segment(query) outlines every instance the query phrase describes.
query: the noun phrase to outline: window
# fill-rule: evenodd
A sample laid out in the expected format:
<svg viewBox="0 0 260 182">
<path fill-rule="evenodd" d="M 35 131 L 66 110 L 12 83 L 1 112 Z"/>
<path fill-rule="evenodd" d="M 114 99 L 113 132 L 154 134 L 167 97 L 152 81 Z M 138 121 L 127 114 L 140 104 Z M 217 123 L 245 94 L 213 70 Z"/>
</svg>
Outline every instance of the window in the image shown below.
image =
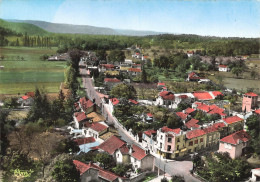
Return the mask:
<svg viewBox="0 0 260 182">
<path fill-rule="evenodd" d="M 198 139 L 196 139 L 195 142 L 195 144 L 198 144 Z"/>
<path fill-rule="evenodd" d="M 117 158 L 119 158 L 119 154 L 118 153 Z"/>
<path fill-rule="evenodd" d="M 160 139 L 164 138 L 163 137 L 162 134 Z"/>
<path fill-rule="evenodd" d="M 203 142 L 203 138 L 202 139 L 201 137 L 200 142 Z"/>
<path fill-rule="evenodd" d="M 171 151 L 171 145 L 168 145 L 167 147 L 167 151 Z"/>
<path fill-rule="evenodd" d="M 189 146 L 192 146 L 193 145 L 193 141 L 190 141 L 189 144 Z"/>
<path fill-rule="evenodd" d="M 168 138 L 168 142 L 171 143 L 172 142 L 172 138 Z"/>
<path fill-rule="evenodd" d="M 179 150 L 179 145 L 177 145 L 177 150 Z"/>
<path fill-rule="evenodd" d="M 162 148 L 162 143 L 160 143 L 160 148 Z"/>
<path fill-rule="evenodd" d="M 180 139 L 178 137 L 177 142 L 180 142 Z"/>
</svg>

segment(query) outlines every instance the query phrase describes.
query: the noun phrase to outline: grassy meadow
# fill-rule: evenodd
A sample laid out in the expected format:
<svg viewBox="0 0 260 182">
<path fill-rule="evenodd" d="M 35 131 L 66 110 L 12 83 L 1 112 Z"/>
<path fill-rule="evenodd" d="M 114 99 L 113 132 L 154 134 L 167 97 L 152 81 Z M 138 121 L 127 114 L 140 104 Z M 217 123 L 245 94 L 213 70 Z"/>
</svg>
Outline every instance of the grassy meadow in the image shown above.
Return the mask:
<svg viewBox="0 0 260 182">
<path fill-rule="evenodd" d="M 0 65 L 5 67 L 0 72 L 0 94 L 17 94 L 19 93 L 24 94 L 25 92 L 32 91 L 37 87 L 42 88 L 50 93 L 58 92 L 60 84 L 64 79 L 64 69 L 66 66 L 66 62 L 56 61 L 58 62 L 41 61 L 40 58 L 43 54 L 52 55 L 56 53 L 56 49 L 54 48 L 50 49 L 46 48 L 36 48 L 14 47 L 4 47 L 0 49 L 0 57 L 4 56 L 4 59 L 0 59 Z"/>
</svg>

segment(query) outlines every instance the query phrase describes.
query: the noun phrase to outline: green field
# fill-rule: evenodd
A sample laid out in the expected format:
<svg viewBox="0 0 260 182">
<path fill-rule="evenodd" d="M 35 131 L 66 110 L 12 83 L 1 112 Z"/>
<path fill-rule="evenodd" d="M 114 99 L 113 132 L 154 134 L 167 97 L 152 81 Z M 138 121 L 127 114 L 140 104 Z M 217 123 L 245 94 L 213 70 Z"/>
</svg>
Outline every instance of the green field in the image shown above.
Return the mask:
<svg viewBox="0 0 260 182">
<path fill-rule="evenodd" d="M 56 49 L 39 48 L 9 47 L 0 48 L 0 57 L 4 55 L 4 59 L 0 61 L 0 65 L 4 66 L 4 70 L 0 70 L 0 94 L 12 94 L 23 93 L 34 90 L 36 86 L 37 87 L 44 88 L 48 92 L 58 92 L 60 84 L 64 79 L 64 69 L 66 66 L 66 62 L 62 62 L 58 61 L 57 62 L 41 61 L 40 56 L 44 54 L 52 55 L 56 53 Z"/>
</svg>

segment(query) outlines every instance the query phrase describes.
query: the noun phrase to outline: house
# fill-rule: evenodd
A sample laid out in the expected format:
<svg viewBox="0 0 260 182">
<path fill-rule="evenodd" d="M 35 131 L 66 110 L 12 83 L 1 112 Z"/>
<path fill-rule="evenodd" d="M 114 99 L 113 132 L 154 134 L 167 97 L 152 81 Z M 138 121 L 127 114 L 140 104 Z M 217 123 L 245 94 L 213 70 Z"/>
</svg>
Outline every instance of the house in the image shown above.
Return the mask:
<svg viewBox="0 0 260 182">
<path fill-rule="evenodd" d="M 184 110 L 184 114 L 185 113 L 192 116 L 194 115 L 196 110 L 192 108 L 186 108 L 188 109 Z"/>
<path fill-rule="evenodd" d="M 237 116 L 232 116 L 224 118 L 223 119 L 224 123 L 226 123 L 228 127 L 228 134 L 230 134 L 243 129 L 244 124 L 244 120 L 241 118 Z"/>
<path fill-rule="evenodd" d="M 85 114 L 88 114 L 92 112 L 96 112 L 101 113 L 101 110 L 100 109 L 96 104 L 86 97 L 82 97 L 81 99 L 80 97 L 79 104 L 80 107 L 82 112 L 85 112 Z"/>
<path fill-rule="evenodd" d="M 147 113 L 147 115 L 146 113 L 144 117 L 145 121 L 149 122 L 152 122 L 154 119 L 154 117 L 152 113 Z"/>
<path fill-rule="evenodd" d="M 219 65 L 218 67 L 219 71 L 226 72 L 227 72 L 231 69 L 230 68 L 229 69 L 227 65 Z"/>
<path fill-rule="evenodd" d="M 109 99 L 109 106 L 108 104 L 109 108 L 108 106 L 110 113 L 113 113 L 114 109 L 114 106 L 118 105 L 120 102 L 117 98 L 113 98 Z"/>
<path fill-rule="evenodd" d="M 148 131 L 144 131 L 142 135 L 142 147 L 147 149 L 151 151 L 152 153 L 156 152 L 155 148 L 156 140 L 155 142 L 157 132 L 154 130 L 146 130 Z"/>
<path fill-rule="evenodd" d="M 194 51 L 187 51 L 187 56 L 190 57 L 194 55 Z"/>
<path fill-rule="evenodd" d="M 221 130 L 225 127 L 226 127 L 225 123 L 221 122 L 217 123 L 215 123 L 203 129 L 206 134 L 206 147 L 209 147 L 216 146 L 219 142 L 221 135 Z"/>
<path fill-rule="evenodd" d="M 132 146 L 131 144 L 129 151 L 131 164 L 132 164 L 135 171 L 138 171 L 136 170 L 141 169 L 145 171 L 154 171 L 154 164 L 155 160 L 154 156 L 152 156 L 149 152 L 149 150 L 144 150 L 136 145 L 134 143 Z"/>
<path fill-rule="evenodd" d="M 110 71 L 114 69 L 116 67 L 112 64 L 100 64 L 98 68 L 98 71 L 101 72 Z"/>
<path fill-rule="evenodd" d="M 202 129 L 196 129 L 194 130 L 188 131 L 186 134 L 186 141 L 185 143 L 186 151 L 188 154 L 194 152 L 196 152 L 206 147 L 207 137 L 206 132 Z"/>
<path fill-rule="evenodd" d="M 236 158 L 242 155 L 244 151 L 245 148 L 249 146 L 249 144 L 250 136 L 244 131 L 242 130 L 232 134 L 225 137 L 220 140 L 219 148 L 218 152 L 227 152 L 229 153 L 231 158 Z"/>
<path fill-rule="evenodd" d="M 218 114 L 219 115 L 223 117 L 227 115 L 224 113 L 223 113 L 225 110 L 221 108 L 216 105 L 208 105 L 201 103 L 202 104 L 198 105 L 196 109 L 204 112 L 208 115 Z"/>
<path fill-rule="evenodd" d="M 97 141 L 96 141 L 94 137 L 89 137 L 85 138 L 78 138 L 73 141 L 79 146 L 80 150 L 78 153 L 79 155 L 81 152 L 88 153 L 91 149 L 93 147 L 95 147 L 100 145 L 101 144 Z"/>
<path fill-rule="evenodd" d="M 70 59 L 68 58 L 70 58 L 68 53 L 63 53 L 65 54 L 61 54 L 50 56 L 48 59 L 48 61 L 66 61 Z"/>
<path fill-rule="evenodd" d="M 136 68 L 141 69 L 142 67 L 142 65 L 140 64 L 135 64 L 135 63 L 131 65 L 132 68 Z"/>
<path fill-rule="evenodd" d="M 196 91 L 194 92 L 193 93 L 194 96 L 197 100 L 202 101 L 213 100 L 214 98 L 209 92 L 201 91 Z"/>
<path fill-rule="evenodd" d="M 117 163 L 121 163 L 128 164 L 132 161 L 130 161 L 129 150 L 130 147 L 128 145 L 124 144 L 124 145 L 120 147 L 120 148 L 115 151 L 116 161 Z"/>
<path fill-rule="evenodd" d="M 75 128 L 79 129 L 80 128 L 82 127 L 85 121 L 87 121 L 87 118 L 85 113 L 83 112 L 77 112 L 75 113 L 74 113 L 73 117 L 75 124 Z"/>
<path fill-rule="evenodd" d="M 83 131 L 86 137 L 91 137 L 96 138 L 94 139 L 100 142 L 104 142 L 103 141 L 99 139 L 99 136 L 107 132 L 108 130 L 108 124 L 107 126 L 104 122 L 96 123 L 91 123 L 87 122 L 84 124 Z"/>
<path fill-rule="evenodd" d="M 125 59 L 124 63 L 127 64 L 133 64 L 133 61 L 130 59 Z"/>
<path fill-rule="evenodd" d="M 96 165 L 90 162 L 91 163 L 86 164 L 77 160 L 73 160 L 73 162 L 76 167 L 79 171 L 80 172 L 80 176 L 81 182 L 97 181 L 116 182 L 120 182 L 125 181 L 123 180 L 127 178 L 121 177 L 119 176 Z"/>
<path fill-rule="evenodd" d="M 105 78 L 104 81 L 104 83 L 108 88 L 110 90 L 116 85 L 122 82 L 118 79 L 116 78 Z"/>
<path fill-rule="evenodd" d="M 116 159 L 116 155 L 115 154 L 116 150 L 120 149 L 122 146 L 126 144 L 127 143 L 115 136 L 111 136 L 110 138 L 105 141 L 101 144 L 99 145 L 99 149 L 102 151 L 106 152 L 111 155 Z"/>
<path fill-rule="evenodd" d="M 245 112 L 249 112 L 256 108 L 257 106 L 258 95 L 252 92 L 250 92 L 243 95 L 242 107 L 242 111 Z"/>
<path fill-rule="evenodd" d="M 172 92 L 168 91 L 163 91 L 159 93 L 159 97 L 157 98 L 155 103 L 157 104 L 155 105 L 162 105 L 166 107 L 172 108 L 175 100 L 175 96 Z"/>
<path fill-rule="evenodd" d="M 182 121 L 185 122 L 187 120 L 188 116 L 189 115 L 182 112 L 176 112 L 176 115 L 181 118 Z"/>
<path fill-rule="evenodd" d="M 156 140 L 157 142 L 155 146 L 156 148 L 156 152 L 157 154 L 161 154 L 163 157 L 168 159 L 177 157 L 176 156 L 175 150 L 179 150 L 179 146 L 176 145 L 176 143 L 180 140 L 181 136 L 180 136 L 182 133 L 180 128 L 174 129 L 169 128 L 165 126 L 157 130 L 157 138 Z"/>
<path fill-rule="evenodd" d="M 250 182 L 256 182 L 260 181 L 260 168 L 255 168 L 257 169 L 253 169 L 251 170 L 252 176 L 250 180 Z"/>
<path fill-rule="evenodd" d="M 129 68 L 128 71 L 129 74 L 133 76 L 136 76 L 141 74 L 142 70 L 139 68 Z"/>
<path fill-rule="evenodd" d="M 94 123 L 99 122 L 104 122 L 105 121 L 105 117 L 102 115 L 96 112 L 92 112 L 86 115 L 87 119 Z"/>
<path fill-rule="evenodd" d="M 33 97 L 27 96 L 29 95 L 25 95 L 21 97 L 17 100 L 17 103 L 21 105 L 21 107 L 27 107 L 32 106 L 34 100 Z"/>
<path fill-rule="evenodd" d="M 199 76 L 196 72 L 192 72 L 188 74 L 188 75 L 187 81 L 194 81 L 198 82 L 200 79 L 204 79 L 204 78 Z"/>
<path fill-rule="evenodd" d="M 166 84 L 162 82 L 158 82 L 157 87 L 158 90 L 162 90 L 166 85 Z"/>
<path fill-rule="evenodd" d="M 193 129 L 201 127 L 199 126 L 201 125 L 196 124 L 200 121 L 195 119 L 192 118 L 192 119 L 185 123 L 185 126 L 189 129 Z"/>
</svg>

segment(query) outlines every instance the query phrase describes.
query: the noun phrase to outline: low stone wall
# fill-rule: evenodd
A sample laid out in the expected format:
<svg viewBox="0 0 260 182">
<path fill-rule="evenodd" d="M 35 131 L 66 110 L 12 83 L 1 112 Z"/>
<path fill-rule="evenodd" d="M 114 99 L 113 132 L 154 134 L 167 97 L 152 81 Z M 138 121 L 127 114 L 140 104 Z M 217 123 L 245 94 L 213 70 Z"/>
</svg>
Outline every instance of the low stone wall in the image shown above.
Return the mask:
<svg viewBox="0 0 260 182">
<path fill-rule="evenodd" d="M 144 172 L 132 178 L 130 178 L 123 181 L 127 182 L 139 182 L 143 180 L 146 176 L 147 175 L 152 173 L 154 172 L 147 171 L 149 172 Z"/>
</svg>

